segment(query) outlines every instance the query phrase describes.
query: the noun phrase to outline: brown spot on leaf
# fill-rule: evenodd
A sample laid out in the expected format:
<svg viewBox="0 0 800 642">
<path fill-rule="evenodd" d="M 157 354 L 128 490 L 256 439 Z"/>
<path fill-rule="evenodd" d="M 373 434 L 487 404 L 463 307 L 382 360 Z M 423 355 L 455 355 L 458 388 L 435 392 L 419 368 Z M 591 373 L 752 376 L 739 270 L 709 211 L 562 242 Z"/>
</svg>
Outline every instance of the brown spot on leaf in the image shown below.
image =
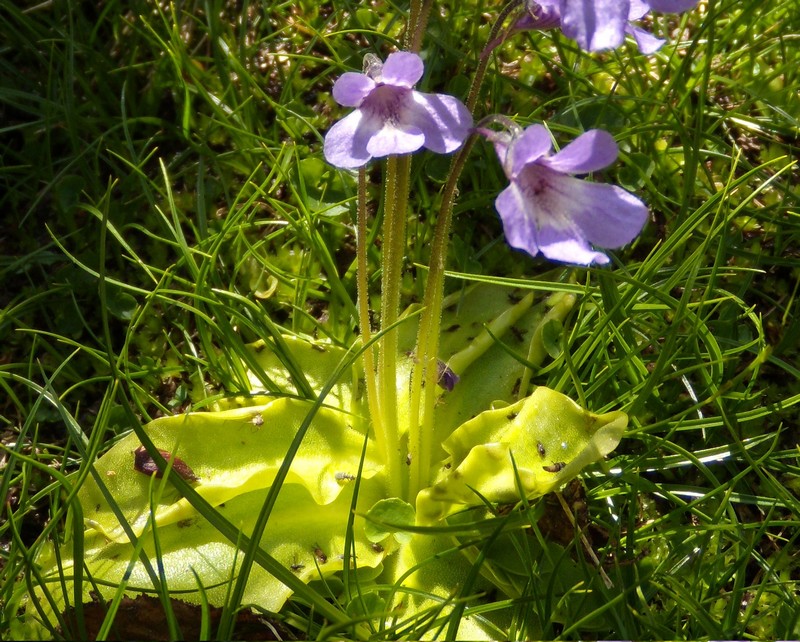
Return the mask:
<svg viewBox="0 0 800 642">
<path fill-rule="evenodd" d="M 170 639 L 166 616 L 159 598 L 140 595 L 135 598 L 123 597 L 107 639 L 124 641 L 131 640 L 166 641 Z M 260 640 L 296 640 L 295 635 L 280 622 L 255 613 L 248 608 L 237 612 L 233 635 L 233 639 Z M 171 598 L 171 607 L 177 621 L 182 640 L 199 640 L 202 615 L 201 607 Z M 95 640 L 104 621 L 110 602 L 94 601 L 81 605 L 85 626 L 85 639 Z M 76 609 L 72 607 L 63 614 L 66 629 L 59 631 L 65 639 L 81 639 L 83 633 L 78 629 Z M 215 632 L 221 619 L 222 609 L 217 607 L 209 607 L 210 630 Z"/>
</svg>

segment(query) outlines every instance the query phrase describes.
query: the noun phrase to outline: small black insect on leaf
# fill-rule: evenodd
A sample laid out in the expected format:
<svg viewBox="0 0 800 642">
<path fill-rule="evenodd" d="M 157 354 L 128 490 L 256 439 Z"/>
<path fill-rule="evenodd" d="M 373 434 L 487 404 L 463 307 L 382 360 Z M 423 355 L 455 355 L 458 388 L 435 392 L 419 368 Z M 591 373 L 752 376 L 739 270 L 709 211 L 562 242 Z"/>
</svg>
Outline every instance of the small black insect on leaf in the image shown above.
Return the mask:
<svg viewBox="0 0 800 642">
<path fill-rule="evenodd" d="M 327 555 L 323 552 L 319 546 L 316 546 L 314 550 L 314 554 L 319 564 L 325 564 L 328 560 Z"/>
<path fill-rule="evenodd" d="M 154 475 L 158 478 L 162 478 L 164 472 L 156 463 L 146 450 L 144 446 L 140 446 L 133 452 L 134 456 L 134 469 L 139 472 L 148 475 Z M 159 450 L 159 452 L 166 461 L 172 461 L 172 467 L 175 472 L 185 480 L 193 482 L 199 480 L 199 478 L 186 463 L 179 458 L 173 456 L 166 451 Z"/>
</svg>

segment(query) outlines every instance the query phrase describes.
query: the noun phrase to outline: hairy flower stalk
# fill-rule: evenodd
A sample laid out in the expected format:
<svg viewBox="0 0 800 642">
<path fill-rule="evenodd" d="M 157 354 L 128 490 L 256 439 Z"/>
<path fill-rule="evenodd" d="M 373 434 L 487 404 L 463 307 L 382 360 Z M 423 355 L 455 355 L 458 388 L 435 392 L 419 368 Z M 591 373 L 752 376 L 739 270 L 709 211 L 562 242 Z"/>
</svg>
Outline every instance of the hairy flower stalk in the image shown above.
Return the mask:
<svg viewBox="0 0 800 642">
<path fill-rule="evenodd" d="M 371 327 L 369 307 L 368 268 L 367 249 L 367 187 L 366 170 L 360 167 L 358 177 L 357 226 L 357 269 L 356 273 L 359 322 L 362 340 L 365 345 L 370 343 L 372 331 Z M 365 384 L 367 395 L 369 413 L 375 426 L 376 441 L 381 452 L 389 456 L 384 430 L 380 424 L 381 416 L 378 393 L 375 378 L 372 374 L 375 373 L 375 353 L 374 346 L 369 346 L 364 353 L 364 371 L 371 376 L 366 376 Z"/>
<path fill-rule="evenodd" d="M 423 63 L 418 55 L 408 52 L 397 52 L 389 55 L 383 64 L 374 54 L 365 56 L 363 73 L 345 73 L 334 85 L 333 96 L 341 105 L 356 107 L 354 111 L 332 127 L 325 136 L 324 155 L 331 164 L 346 169 L 362 167 L 374 157 L 386 157 L 382 268 L 381 323 L 382 335 L 379 341 L 377 377 L 377 410 L 379 416 L 373 425 L 386 449 L 390 481 L 396 493 L 406 496 L 409 484 L 398 469 L 404 456 L 399 450 L 396 373 L 398 351 L 395 325 L 398 321 L 408 199 L 410 164 L 409 154 L 423 147 L 439 153 L 449 153 L 461 146 L 471 129 L 473 118 L 461 102 L 451 96 L 416 92 L 413 87 L 423 75 Z M 425 21 L 423 5 L 416 8 L 419 21 Z"/>
<path fill-rule="evenodd" d="M 435 384 L 439 372 L 435 368 L 438 352 L 444 291 L 444 278 L 453 208 L 457 192 L 457 185 L 469 154 L 476 139 L 473 135 L 454 157 L 443 188 L 441 204 L 437 218 L 431 250 L 427 279 L 415 350 L 419 361 L 412 374 L 409 412 L 411 431 L 409 446 L 412 455 L 411 466 L 412 493 L 427 486 L 433 449 L 430 436 L 433 432 L 434 410 L 436 402 Z M 480 57 L 469 89 L 466 106 L 470 113 L 474 111 L 487 68 L 491 49 L 488 45 Z M 521 0 L 512 0 L 500 13 L 490 33 L 489 42 L 496 41 L 506 19 L 519 4 Z M 422 396 L 423 388 L 425 392 L 424 402 Z"/>
<path fill-rule="evenodd" d="M 419 52 L 427 26 L 433 4 L 433 0 L 411 0 L 410 7 L 408 30 L 406 36 L 406 50 L 413 52 Z"/>
<path fill-rule="evenodd" d="M 378 385 L 380 412 L 380 423 L 374 430 L 382 429 L 388 450 L 389 478 L 402 495 L 405 490 L 405 477 L 398 472 L 404 457 L 400 450 L 397 404 L 397 364 L 398 350 L 397 329 L 392 327 L 399 319 L 402 272 L 405 251 L 405 238 L 410 168 L 410 156 L 401 156 L 390 156 L 387 160 L 385 176 L 385 208 L 383 228 L 381 312 L 381 327 L 383 333 L 379 342 Z"/>
<path fill-rule="evenodd" d="M 434 409 L 436 401 L 436 383 L 438 376 L 438 351 L 444 290 L 444 276 L 452 215 L 457 183 L 475 140 L 474 136 L 469 138 L 464 146 L 454 157 L 442 195 L 442 204 L 439 211 L 433 239 L 422 311 L 420 318 L 415 352 L 419 361 L 412 374 L 409 410 L 409 446 L 411 457 L 411 483 L 410 494 L 413 498 L 418 491 L 429 485 L 430 466 L 433 450 L 432 438 Z M 424 401 L 422 395 L 424 389 Z"/>
</svg>

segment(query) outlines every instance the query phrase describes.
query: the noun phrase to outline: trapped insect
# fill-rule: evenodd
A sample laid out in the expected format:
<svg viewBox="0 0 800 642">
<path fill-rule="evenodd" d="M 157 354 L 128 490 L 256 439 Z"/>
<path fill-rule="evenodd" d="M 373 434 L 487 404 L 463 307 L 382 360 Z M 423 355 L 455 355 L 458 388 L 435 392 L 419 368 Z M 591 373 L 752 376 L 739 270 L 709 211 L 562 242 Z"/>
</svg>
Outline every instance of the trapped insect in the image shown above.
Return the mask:
<svg viewBox="0 0 800 642">
<path fill-rule="evenodd" d="M 314 554 L 319 564 L 325 564 L 328 560 L 327 555 L 323 552 L 319 546 L 316 546 L 314 550 Z"/>
<path fill-rule="evenodd" d="M 556 462 L 554 464 L 542 467 L 546 472 L 557 473 L 561 471 L 562 469 L 566 467 L 566 462 Z"/>
<path fill-rule="evenodd" d="M 149 454 L 144 446 L 140 446 L 133 451 L 134 457 L 134 469 L 141 473 L 149 475 L 155 474 L 156 478 L 161 478 L 164 472 Z M 184 461 L 179 458 L 173 456 L 168 452 L 160 449 L 158 451 L 165 460 L 169 462 L 171 459 L 173 470 L 185 480 L 194 482 L 200 479 Z"/>
</svg>

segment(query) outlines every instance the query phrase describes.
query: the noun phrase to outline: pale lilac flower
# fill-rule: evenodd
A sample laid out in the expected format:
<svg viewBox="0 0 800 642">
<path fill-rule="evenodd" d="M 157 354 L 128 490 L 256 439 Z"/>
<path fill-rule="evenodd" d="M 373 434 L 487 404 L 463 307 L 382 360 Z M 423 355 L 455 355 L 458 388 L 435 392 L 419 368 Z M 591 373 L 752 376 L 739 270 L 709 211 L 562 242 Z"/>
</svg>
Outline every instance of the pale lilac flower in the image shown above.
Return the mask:
<svg viewBox="0 0 800 642">
<path fill-rule="evenodd" d="M 354 111 L 331 127 L 324 139 L 324 156 L 329 163 L 341 168 L 357 168 L 365 165 L 370 159 L 395 154 L 407 154 L 424 147 L 438 153 L 448 153 L 457 149 L 471 132 L 472 116 L 459 100 L 449 95 L 422 93 L 412 89 L 423 75 L 423 62 L 417 54 L 409 52 L 396 52 L 389 55 L 384 64 L 374 55 L 364 56 L 365 73 L 346 72 L 335 82 L 333 89 L 334 99 L 343 106 L 356 107 Z"/>
<path fill-rule="evenodd" d="M 631 242 L 640 232 L 648 217 L 647 207 L 637 198 L 618 186 L 588 182 L 574 177 L 569 174 L 585 174 L 608 166 L 617 158 L 618 148 L 611 135 L 601 130 L 589 130 L 551 156 L 552 143 L 548 132 L 543 125 L 534 125 L 516 134 L 479 129 L 494 145 L 510 184 L 496 199 L 495 204 L 503 223 L 506 239 L 511 246 L 525 251 L 534 256 L 540 252 L 548 259 L 576 264 L 607 263 L 609 257 L 591 247 L 618 248 Z"/>
<path fill-rule="evenodd" d="M 642 53 L 649 54 L 659 49 L 665 41 L 636 26 L 633 22 L 639 20 L 652 10 L 667 13 L 679 13 L 695 7 L 697 0 L 525 0 L 526 13 L 513 26 L 511 31 L 538 29 L 542 30 L 560 27 L 565 35 L 577 41 L 584 50 L 597 51 L 619 47 L 623 42 L 626 34 L 633 37 Z"/>
</svg>

